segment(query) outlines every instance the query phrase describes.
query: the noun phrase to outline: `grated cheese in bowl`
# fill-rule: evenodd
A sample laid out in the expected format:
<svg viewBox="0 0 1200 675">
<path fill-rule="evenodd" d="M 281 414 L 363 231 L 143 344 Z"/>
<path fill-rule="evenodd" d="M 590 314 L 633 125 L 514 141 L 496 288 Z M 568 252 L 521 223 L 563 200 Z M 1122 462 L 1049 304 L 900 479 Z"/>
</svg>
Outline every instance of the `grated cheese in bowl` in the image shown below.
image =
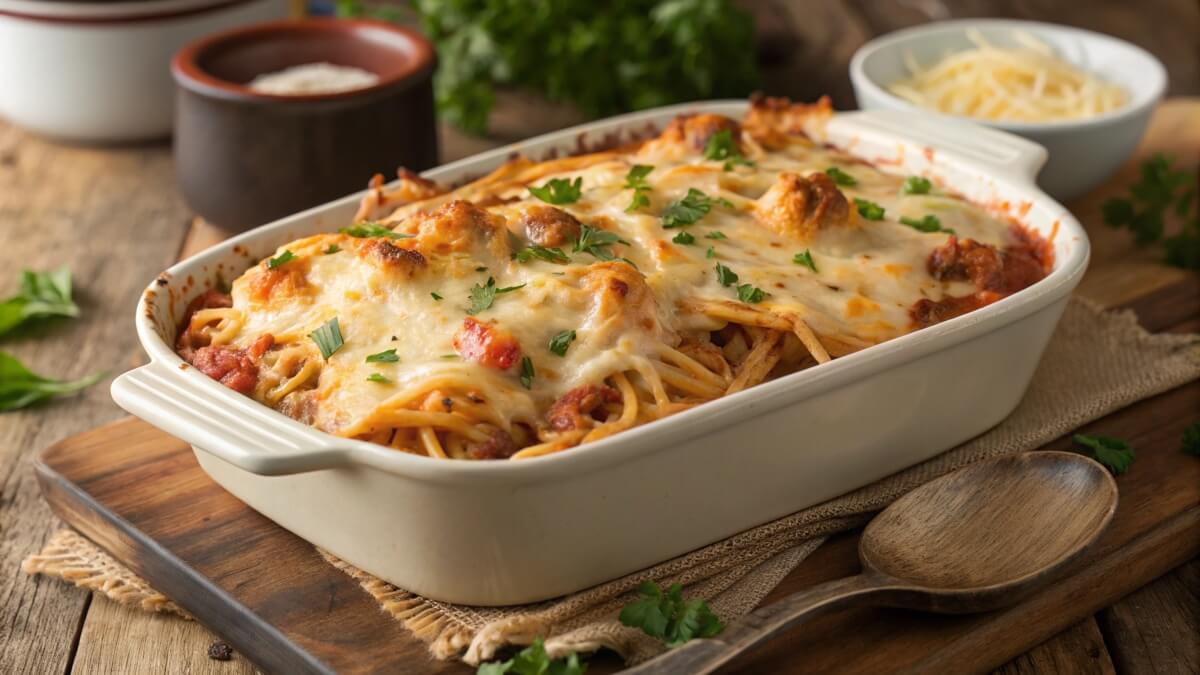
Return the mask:
<svg viewBox="0 0 1200 675">
<path fill-rule="evenodd" d="M 293 66 L 276 72 L 258 75 L 249 84 L 250 89 L 262 93 L 277 95 L 305 95 L 337 93 L 365 88 L 375 85 L 379 81 L 379 77 L 373 73 L 356 67 L 342 66 L 324 62 Z"/>
</svg>

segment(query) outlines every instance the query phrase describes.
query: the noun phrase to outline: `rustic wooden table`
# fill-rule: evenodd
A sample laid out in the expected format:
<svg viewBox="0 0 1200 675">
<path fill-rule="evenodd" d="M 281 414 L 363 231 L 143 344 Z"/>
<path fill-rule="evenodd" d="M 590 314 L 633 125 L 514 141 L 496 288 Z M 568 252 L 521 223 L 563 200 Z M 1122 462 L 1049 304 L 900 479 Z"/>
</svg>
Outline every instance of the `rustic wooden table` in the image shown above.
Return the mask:
<svg viewBox="0 0 1200 675">
<path fill-rule="evenodd" d="M 114 375 L 144 359 L 131 329 L 131 310 L 145 283 L 184 252 L 212 239 L 214 232 L 195 226 L 176 188 L 169 147 L 162 144 L 116 148 L 70 148 L 41 140 L 0 122 L 0 296 L 10 290 L 20 269 L 68 265 L 74 272 L 81 319 L 53 324 L 38 334 L 5 341 L 3 346 L 38 372 L 71 378 L 102 369 Z M 123 415 L 108 396 L 106 381 L 77 397 L 0 417 L 0 673 L 248 673 L 254 670 L 246 660 L 210 661 L 204 653 L 214 637 L 199 624 L 129 610 L 58 582 L 18 574 L 20 559 L 39 548 L 57 524 L 40 497 L 29 464 L 31 454 L 53 442 Z M 1194 0 L 1106 0 L 1082 5 L 1045 0 L 885 1 L 765 0 L 741 3 L 753 10 L 759 25 L 768 91 L 805 99 L 829 91 L 840 108 L 853 106 L 844 67 L 853 50 L 872 35 L 933 18 L 994 15 L 1037 18 L 1102 30 L 1142 44 L 1169 65 L 1173 95 L 1200 95 L 1200 57 L 1194 42 L 1200 31 L 1200 8 Z M 1192 561 L 1007 664 L 1000 672 L 1200 672 L 1200 561 Z M 1146 290 L 1192 280 L 1200 294 L 1200 277 L 1160 265 L 1152 253 L 1133 251 L 1125 234 L 1092 227 L 1095 258 L 1079 292 L 1113 306 Z M 470 139 L 443 129 L 444 153 L 447 160 L 576 120 L 572 112 L 511 97 L 498 109 L 491 139 Z M 1200 161 L 1200 99 L 1175 100 L 1158 112 L 1161 132 L 1146 141 L 1156 148 L 1187 153 L 1191 164 Z M 1084 221 L 1098 222 L 1095 199 L 1071 205 Z M 1128 167 L 1114 182 L 1131 182 L 1134 168 Z"/>
</svg>

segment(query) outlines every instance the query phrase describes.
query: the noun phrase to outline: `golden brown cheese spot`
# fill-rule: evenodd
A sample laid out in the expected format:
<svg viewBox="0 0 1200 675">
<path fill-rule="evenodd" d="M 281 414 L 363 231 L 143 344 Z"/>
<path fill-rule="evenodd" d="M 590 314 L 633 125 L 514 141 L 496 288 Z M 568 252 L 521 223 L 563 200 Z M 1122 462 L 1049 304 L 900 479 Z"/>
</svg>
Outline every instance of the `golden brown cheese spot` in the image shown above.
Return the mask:
<svg viewBox="0 0 1200 675">
<path fill-rule="evenodd" d="M 830 118 L 833 112 L 829 97 L 824 96 L 813 104 L 793 103 L 785 98 L 764 97 L 756 95 L 751 100 L 751 106 L 742 125 L 753 139 L 769 149 L 779 149 L 794 141 L 790 136 L 806 136 L 806 126 L 814 122 L 821 122 Z"/>
<path fill-rule="evenodd" d="M 615 332 L 620 330 L 620 326 L 634 326 L 642 330 L 656 334 L 662 332 L 657 315 L 657 302 L 654 294 L 642 275 L 633 266 L 623 262 L 611 261 L 592 264 L 581 279 L 581 288 L 589 294 L 591 307 L 590 314 L 601 325 L 610 327 Z"/>
<path fill-rule="evenodd" d="M 249 294 L 251 299 L 260 302 L 265 302 L 273 296 L 279 294 L 284 297 L 293 297 L 298 295 L 308 287 L 304 266 L 298 260 L 272 269 L 267 269 L 265 264 L 259 268 L 260 272 L 251 279 L 249 286 Z"/>
<path fill-rule="evenodd" d="M 847 301 L 846 310 L 846 316 L 849 318 L 858 318 L 868 313 L 877 312 L 880 308 L 878 304 L 860 295 L 854 295 Z"/>
<path fill-rule="evenodd" d="M 357 247 L 356 251 L 358 256 L 385 270 L 394 270 L 400 273 L 406 278 L 410 278 L 417 272 L 426 267 L 427 262 L 424 256 L 418 251 L 398 246 L 387 239 L 379 238 L 365 239 Z"/>
<path fill-rule="evenodd" d="M 721 115 L 713 114 L 698 114 L 694 115 L 680 116 L 673 119 L 658 139 L 666 143 L 683 145 L 697 151 L 703 151 L 711 137 L 721 131 L 729 131 L 739 150 L 742 151 L 740 140 L 741 128 L 737 121 Z"/>
<path fill-rule="evenodd" d="M 805 241 L 811 241 L 820 229 L 848 225 L 850 221 L 850 208 L 845 196 L 827 175 L 818 173 L 805 177 L 786 172 L 781 174 L 771 188 L 754 204 L 754 212 L 757 219 L 777 234 Z"/>
<path fill-rule="evenodd" d="M 912 268 L 910 265 L 895 263 L 889 263 L 882 266 L 882 270 L 887 274 L 893 277 L 899 278 L 904 276 L 911 272 Z"/>
<path fill-rule="evenodd" d="M 404 167 L 400 167 L 397 172 L 400 182 L 397 190 L 401 198 L 405 201 L 418 201 L 437 196 L 444 193 L 446 189 L 433 181 L 422 177 Z"/>
<path fill-rule="evenodd" d="M 581 229 L 580 221 L 565 210 L 545 205 L 531 204 L 521 209 L 519 222 L 527 238 L 537 244 L 546 247 L 560 247 L 574 242 L 578 239 Z"/>
<path fill-rule="evenodd" d="M 481 245 L 496 259 L 507 259 L 510 253 L 504 218 L 463 200 L 454 200 L 443 205 L 431 213 L 417 213 L 396 227 L 397 231 L 414 235 L 416 244 L 422 251 L 441 255 L 472 252 Z"/>
</svg>

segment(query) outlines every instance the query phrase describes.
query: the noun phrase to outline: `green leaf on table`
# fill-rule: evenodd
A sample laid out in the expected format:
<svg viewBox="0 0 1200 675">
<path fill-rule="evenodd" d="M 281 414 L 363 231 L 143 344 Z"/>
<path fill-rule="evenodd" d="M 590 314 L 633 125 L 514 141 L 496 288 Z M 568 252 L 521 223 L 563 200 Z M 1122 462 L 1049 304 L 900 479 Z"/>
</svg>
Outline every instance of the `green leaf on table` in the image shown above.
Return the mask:
<svg viewBox="0 0 1200 675">
<path fill-rule="evenodd" d="M 71 273 L 68 268 L 62 267 L 48 272 L 36 272 L 28 269 L 22 272 L 20 288 L 18 293 L 0 303 L 0 337 L 27 323 L 54 317 L 78 317 L 79 309 L 72 299 Z"/>
<path fill-rule="evenodd" d="M 654 581 L 643 581 L 638 590 L 641 598 L 625 606 L 619 614 L 619 619 L 624 625 L 640 629 L 648 635 L 662 640 L 670 647 L 679 646 L 694 638 L 712 637 L 724 630 L 724 625 L 703 599 L 685 600 L 682 596 L 682 587 L 678 584 L 672 585 L 665 594 Z"/>
<path fill-rule="evenodd" d="M 519 652 L 507 661 L 496 661 L 484 663 L 478 667 L 476 675 L 584 675 L 588 666 L 581 661 L 577 653 L 571 653 L 565 658 L 551 659 L 546 652 L 542 637 L 536 637 L 532 644 Z"/>
<path fill-rule="evenodd" d="M 1182 450 L 1189 454 L 1200 456 L 1200 421 L 1191 423 L 1185 430 L 1182 439 Z"/>
<path fill-rule="evenodd" d="M 1095 435 L 1074 434 L 1072 438 L 1075 444 L 1088 450 L 1092 457 L 1107 468 L 1115 475 L 1120 475 L 1126 472 L 1135 458 L 1135 453 L 1132 447 L 1123 440 L 1107 436 Z"/>
<path fill-rule="evenodd" d="M 93 384 L 103 377 L 103 373 L 96 373 L 74 381 L 61 381 L 43 377 L 35 374 L 29 370 L 17 359 L 10 354 L 0 351 L 0 412 L 20 409 L 53 397 L 73 393 Z"/>
</svg>

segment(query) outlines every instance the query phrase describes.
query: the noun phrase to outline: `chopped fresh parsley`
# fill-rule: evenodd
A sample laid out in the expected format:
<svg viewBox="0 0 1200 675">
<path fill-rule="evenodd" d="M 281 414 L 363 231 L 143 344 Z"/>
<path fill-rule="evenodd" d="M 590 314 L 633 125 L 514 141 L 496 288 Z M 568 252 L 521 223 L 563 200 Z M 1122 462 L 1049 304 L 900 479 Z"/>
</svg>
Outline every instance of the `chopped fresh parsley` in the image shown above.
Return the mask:
<svg viewBox="0 0 1200 675">
<path fill-rule="evenodd" d="M 684 600 L 681 584 L 673 584 L 664 594 L 658 585 L 652 581 L 643 581 L 638 589 L 641 598 L 625 606 L 619 614 L 619 620 L 624 625 L 640 629 L 648 635 L 662 640 L 670 647 L 676 647 L 696 638 L 705 638 L 717 635 L 725 628 L 722 622 L 711 610 L 704 599 Z"/>
<path fill-rule="evenodd" d="M 864 218 L 868 220 L 874 221 L 883 220 L 885 213 L 885 209 L 877 203 L 856 197 L 854 200 L 858 213 Z"/>
<path fill-rule="evenodd" d="M 723 232 L 719 231 L 713 231 L 705 235 L 705 239 L 716 240 L 724 240 L 728 238 Z"/>
<path fill-rule="evenodd" d="M 748 160 L 742 155 L 730 129 L 722 129 L 714 134 L 709 138 L 704 151 L 704 158 L 709 160 L 724 161 L 723 169 L 729 172 L 735 165 L 744 165 L 753 166 L 754 163 Z"/>
<path fill-rule="evenodd" d="M 690 187 L 687 194 L 680 200 L 668 206 L 662 215 L 662 226 L 669 229 L 693 224 L 710 212 L 714 203 L 732 206 L 727 200 L 712 198 L 700 190 Z"/>
<path fill-rule="evenodd" d="M 579 200 L 581 196 L 582 177 L 577 177 L 573 182 L 568 179 L 552 179 L 540 187 L 532 186 L 528 188 L 530 193 L 541 201 L 557 205 L 573 203 Z"/>
<path fill-rule="evenodd" d="M 488 271 L 488 267 L 486 266 L 478 266 L 474 268 L 474 271 L 479 272 L 483 272 Z"/>
<path fill-rule="evenodd" d="M 49 272 L 22 271 L 19 293 L 0 302 L 0 336 L 5 334 L 28 322 L 38 321 L 54 317 L 78 317 L 79 309 L 72 299 L 71 273 L 68 268 L 63 267 Z"/>
<path fill-rule="evenodd" d="M 443 360 L 457 360 L 461 357 L 457 354 L 444 354 L 438 357 Z"/>
<path fill-rule="evenodd" d="M 911 195 L 928 194 L 932 188 L 932 184 L 930 180 L 921 176 L 909 176 L 902 185 L 902 193 Z"/>
<path fill-rule="evenodd" d="M 1182 450 L 1189 454 L 1200 456 L 1200 421 L 1191 423 L 1184 431 L 1182 441 Z"/>
<path fill-rule="evenodd" d="M 519 289 L 525 286 L 525 284 L 509 287 L 497 288 L 496 283 L 493 277 L 489 277 L 485 285 L 474 284 L 471 290 L 470 297 L 471 303 L 466 312 L 470 315 L 477 314 L 491 307 L 494 302 L 496 295 L 511 292 Z"/>
<path fill-rule="evenodd" d="M 527 356 L 523 356 L 520 365 L 520 373 L 519 378 L 522 386 L 528 390 L 532 388 L 532 381 L 535 376 L 535 372 L 532 360 Z"/>
<path fill-rule="evenodd" d="M 50 398 L 77 392 L 95 383 L 103 377 L 103 373 L 97 373 L 72 381 L 61 381 L 43 377 L 35 374 L 29 370 L 16 358 L 10 354 L 0 351 L 0 412 L 11 411 L 26 407 Z"/>
<path fill-rule="evenodd" d="M 690 233 L 684 230 L 681 230 L 672 238 L 672 242 L 682 245 L 691 245 L 695 243 L 695 237 Z"/>
<path fill-rule="evenodd" d="M 570 258 L 560 248 L 549 248 L 534 244 L 532 244 L 527 247 L 516 252 L 511 257 L 519 263 L 526 263 L 533 259 L 537 259 L 552 263 L 561 264 L 566 264 L 570 262 Z"/>
<path fill-rule="evenodd" d="M 391 382 L 391 380 L 385 376 L 380 373 L 376 372 L 371 374 L 367 376 L 366 380 L 371 382 L 382 383 L 386 384 Z"/>
<path fill-rule="evenodd" d="M 439 301 L 443 299 L 443 296 L 436 292 L 431 292 L 430 294 L 432 298 L 436 301 Z"/>
<path fill-rule="evenodd" d="M 857 184 L 857 180 L 851 175 L 847 173 L 835 166 L 831 166 L 825 170 L 825 173 L 833 180 L 835 184 L 842 186 L 853 186 Z"/>
<path fill-rule="evenodd" d="M 565 356 L 571 343 L 576 339 L 576 331 L 572 330 L 564 330 L 554 335 L 549 342 L 549 350 L 560 357 Z"/>
<path fill-rule="evenodd" d="M 337 317 L 334 317 L 308 335 L 317 345 L 324 359 L 328 360 L 330 356 L 339 350 L 344 345 L 344 340 L 340 330 L 340 326 Z"/>
<path fill-rule="evenodd" d="M 357 238 L 372 238 L 383 237 L 391 239 L 400 239 L 411 238 L 414 236 L 408 234 L 396 232 L 387 227 L 375 222 L 367 221 L 350 227 L 340 228 L 338 232 Z"/>
<path fill-rule="evenodd" d="M 544 647 L 544 643 L 541 637 L 536 637 L 531 645 L 520 651 L 512 658 L 505 661 L 495 661 L 482 663 L 476 671 L 476 675 L 584 675 L 588 666 L 582 663 L 577 653 L 572 653 L 565 658 L 550 659 Z"/>
<path fill-rule="evenodd" d="M 338 244 L 330 244 L 327 248 L 323 250 L 323 255 L 329 255 L 338 252 L 342 250 Z"/>
<path fill-rule="evenodd" d="M 721 285 L 727 287 L 736 283 L 739 279 L 738 275 L 726 266 L 720 263 L 716 263 L 715 270 L 717 278 Z"/>
<path fill-rule="evenodd" d="M 818 271 L 809 249 L 806 249 L 805 251 L 795 254 L 793 258 L 794 263 L 808 268 L 815 273 Z"/>
<path fill-rule="evenodd" d="M 647 165 L 633 165 L 627 174 L 623 189 L 630 189 L 634 191 L 631 202 L 625 211 L 630 212 L 649 205 L 649 198 L 647 194 L 652 188 L 645 179 L 648 174 L 653 171 L 654 167 Z"/>
<path fill-rule="evenodd" d="M 931 214 L 927 214 L 920 220 L 909 217 L 900 217 L 899 222 L 921 232 L 929 233 L 944 232 L 950 234 L 955 234 L 954 230 L 950 228 L 943 228 L 938 217 Z"/>
<path fill-rule="evenodd" d="M 573 248 L 573 252 L 580 253 L 587 253 L 601 260 L 609 261 L 617 259 L 608 248 L 617 243 L 629 245 L 629 242 L 622 239 L 616 234 L 582 223 L 580 234 Z"/>
<path fill-rule="evenodd" d="M 1157 154 L 1142 164 L 1140 181 L 1131 186 L 1129 197 L 1108 199 L 1101 207 L 1105 222 L 1111 226 L 1128 228 L 1134 235 L 1135 242 L 1141 247 L 1160 240 L 1164 243 L 1167 264 L 1187 269 L 1200 269 L 1200 197 L 1197 193 L 1197 172 L 1172 168 L 1172 158 L 1161 154 Z M 1182 221 L 1176 233 L 1166 237 L 1168 225 L 1167 220 L 1169 212 Z"/>
<path fill-rule="evenodd" d="M 761 289 L 750 284 L 742 284 L 737 287 L 737 291 L 739 300 L 752 304 L 756 304 L 762 301 L 766 297 L 766 293 Z"/>
<path fill-rule="evenodd" d="M 270 258 L 267 262 L 267 268 L 271 270 L 275 269 L 295 259 L 296 256 L 289 250 L 285 250 L 283 253 L 276 257 Z"/>
<path fill-rule="evenodd" d="M 1081 434 L 1074 434 L 1072 438 L 1075 444 L 1087 449 L 1092 457 L 1109 469 L 1115 475 L 1120 475 L 1126 472 L 1135 458 L 1134 450 L 1128 443 L 1120 439 L 1100 435 L 1092 436 Z"/>
<path fill-rule="evenodd" d="M 716 255 L 715 250 L 713 246 L 709 246 L 706 250 L 705 256 L 709 259 L 713 259 Z"/>
<path fill-rule="evenodd" d="M 365 359 L 365 363 L 392 363 L 399 362 L 400 359 L 396 353 L 396 349 L 394 348 L 385 351 L 369 355 Z"/>
</svg>

